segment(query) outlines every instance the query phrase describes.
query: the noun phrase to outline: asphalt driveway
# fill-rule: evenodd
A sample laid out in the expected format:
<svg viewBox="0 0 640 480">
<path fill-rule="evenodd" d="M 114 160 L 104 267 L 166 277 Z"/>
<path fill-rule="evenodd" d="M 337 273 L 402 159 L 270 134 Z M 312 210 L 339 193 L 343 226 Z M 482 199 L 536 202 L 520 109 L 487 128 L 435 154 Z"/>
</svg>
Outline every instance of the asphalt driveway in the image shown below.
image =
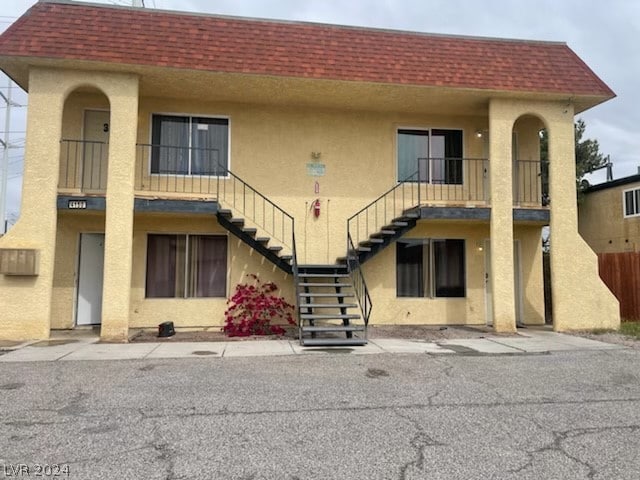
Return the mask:
<svg viewBox="0 0 640 480">
<path fill-rule="evenodd" d="M 405 354 L 372 355 L 324 354 L 299 356 L 14 363 L 0 363 L 0 479 L 22 464 L 34 471 L 36 465 L 68 466 L 68 479 L 474 479 L 637 479 L 640 475 L 640 405 L 639 350 L 625 349 L 497 356 Z"/>
</svg>

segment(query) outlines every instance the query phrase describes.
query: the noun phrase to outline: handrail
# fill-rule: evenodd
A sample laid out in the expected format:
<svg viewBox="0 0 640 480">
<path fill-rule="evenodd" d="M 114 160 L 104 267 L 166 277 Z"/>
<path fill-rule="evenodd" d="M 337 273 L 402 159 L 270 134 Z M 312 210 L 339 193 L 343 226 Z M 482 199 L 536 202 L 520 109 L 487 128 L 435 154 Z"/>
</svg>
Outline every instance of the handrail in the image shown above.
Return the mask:
<svg viewBox="0 0 640 480">
<path fill-rule="evenodd" d="M 299 296 L 298 288 L 299 276 L 297 258 L 297 252 L 295 234 L 295 220 L 293 220 L 292 249 L 292 264 L 291 262 L 294 287 L 294 303 L 296 319 L 296 323 L 298 327 L 299 342 L 302 342 L 302 333 L 300 313 Z"/>
<path fill-rule="evenodd" d="M 418 207 L 427 202 L 438 204 L 450 202 L 472 202 L 476 204 L 486 204 L 487 198 L 488 160 L 480 158 L 464 158 L 444 157 L 442 158 L 420 158 L 416 159 L 417 167 L 415 171 L 359 210 L 347 220 L 347 228 L 356 246 L 384 226 L 390 224 L 392 219 L 402 216 L 407 211 Z"/>
<path fill-rule="evenodd" d="M 224 165 L 218 164 L 220 169 L 225 175 L 217 177 L 217 200 L 251 221 L 265 232 L 291 250 L 293 255 L 294 229 L 294 217 L 288 213 L 260 192 L 232 172 Z M 287 238 L 291 238 L 290 243 Z"/>
<path fill-rule="evenodd" d="M 351 236 L 347 231 L 347 241 L 348 245 L 347 254 L 347 269 L 351 279 L 354 292 L 360 308 L 365 327 L 367 327 L 373 306 L 366 282 L 363 275 L 360 261 Z M 367 329 L 365 328 L 365 340 Z"/>
<path fill-rule="evenodd" d="M 393 187 L 388 190 L 347 219 L 347 228 L 348 236 L 355 244 L 359 244 L 362 239 L 366 239 L 372 233 L 379 230 L 393 219 L 409 208 L 417 207 L 420 203 L 420 188 L 413 188 L 414 183 L 418 177 L 420 172 L 416 171 Z M 362 216 L 365 229 L 364 235 L 361 235 L 361 220 Z M 372 229 L 369 228 L 370 218 L 372 216 Z"/>
</svg>

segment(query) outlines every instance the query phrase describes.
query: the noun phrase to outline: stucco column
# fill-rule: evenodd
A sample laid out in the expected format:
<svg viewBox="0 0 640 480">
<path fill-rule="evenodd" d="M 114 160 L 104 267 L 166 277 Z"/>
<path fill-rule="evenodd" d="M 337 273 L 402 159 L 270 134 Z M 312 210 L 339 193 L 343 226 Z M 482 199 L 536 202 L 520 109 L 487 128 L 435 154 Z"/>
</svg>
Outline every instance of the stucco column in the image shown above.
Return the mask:
<svg viewBox="0 0 640 480">
<path fill-rule="evenodd" d="M 60 155 L 60 139 L 65 92 L 58 73 L 32 68 L 29 77 L 29 106 L 27 122 L 27 142 L 25 152 L 21 213 L 19 221 L 0 241 L 0 248 L 18 248 L 37 249 L 39 253 L 39 275 L 31 277 L 16 277 L 0 275 L 0 339 L 25 340 L 49 338 L 56 236 L 57 212 L 56 202 Z"/>
<path fill-rule="evenodd" d="M 494 332 L 515 332 L 516 328 L 513 257 L 513 192 L 512 169 L 512 132 L 513 122 L 506 110 L 501 108 L 501 102 L 491 101 L 489 108 L 489 165 L 491 214 L 490 227 L 491 256 L 490 261 L 490 279 L 492 292 L 493 324 Z"/>
<path fill-rule="evenodd" d="M 549 115 L 549 185 L 551 204 L 551 219 L 550 223 L 551 241 L 550 255 L 554 329 L 558 331 L 577 329 L 602 328 L 618 328 L 620 320 L 618 302 L 600 279 L 598 272 L 597 257 L 578 233 L 577 222 L 577 205 L 575 185 L 575 151 L 573 106 L 564 104 L 556 107 L 553 115 Z"/>
<path fill-rule="evenodd" d="M 103 293 L 101 339 L 109 341 L 126 342 L 128 338 L 132 265 L 134 202 L 134 183 L 138 110 L 138 77 L 130 76 L 119 81 L 118 88 L 108 92 L 111 112 L 105 223 L 105 247 Z"/>
</svg>

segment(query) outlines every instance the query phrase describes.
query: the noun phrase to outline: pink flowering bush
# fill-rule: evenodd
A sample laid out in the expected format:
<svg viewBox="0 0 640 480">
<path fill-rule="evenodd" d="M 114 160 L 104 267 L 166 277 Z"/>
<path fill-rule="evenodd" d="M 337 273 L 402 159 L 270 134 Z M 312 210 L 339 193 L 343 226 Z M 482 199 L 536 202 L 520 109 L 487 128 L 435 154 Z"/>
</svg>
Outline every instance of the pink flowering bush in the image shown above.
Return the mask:
<svg viewBox="0 0 640 480">
<path fill-rule="evenodd" d="M 227 300 L 228 307 L 225 313 L 225 323 L 222 331 L 229 336 L 272 335 L 283 335 L 285 331 L 281 324 L 297 325 L 294 316 L 294 306 L 285 301 L 284 298 L 275 294 L 278 289 L 277 285 L 272 282 L 262 283 L 256 275 L 249 274 L 250 282 L 238 284 L 232 297 Z"/>
</svg>

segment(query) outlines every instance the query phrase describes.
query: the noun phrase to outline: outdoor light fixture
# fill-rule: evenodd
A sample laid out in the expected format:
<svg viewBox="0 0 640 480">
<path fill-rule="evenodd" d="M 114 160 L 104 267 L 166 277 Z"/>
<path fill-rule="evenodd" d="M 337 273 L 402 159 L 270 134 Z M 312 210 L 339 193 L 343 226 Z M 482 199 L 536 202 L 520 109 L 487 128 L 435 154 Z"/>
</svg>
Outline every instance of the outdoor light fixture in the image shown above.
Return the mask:
<svg viewBox="0 0 640 480">
<path fill-rule="evenodd" d="M 475 134 L 476 138 L 482 138 L 484 136 L 484 132 L 481 130 L 476 130 Z"/>
</svg>

